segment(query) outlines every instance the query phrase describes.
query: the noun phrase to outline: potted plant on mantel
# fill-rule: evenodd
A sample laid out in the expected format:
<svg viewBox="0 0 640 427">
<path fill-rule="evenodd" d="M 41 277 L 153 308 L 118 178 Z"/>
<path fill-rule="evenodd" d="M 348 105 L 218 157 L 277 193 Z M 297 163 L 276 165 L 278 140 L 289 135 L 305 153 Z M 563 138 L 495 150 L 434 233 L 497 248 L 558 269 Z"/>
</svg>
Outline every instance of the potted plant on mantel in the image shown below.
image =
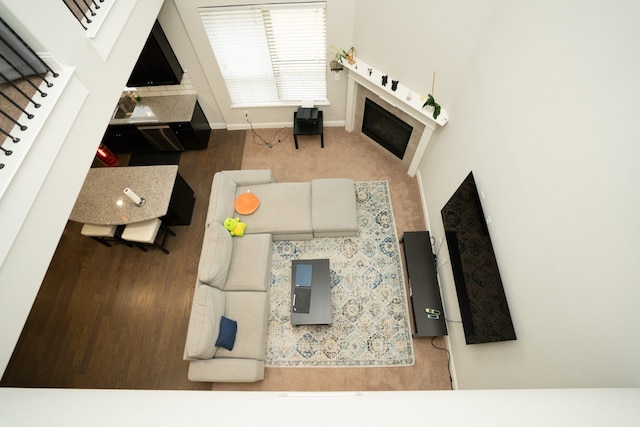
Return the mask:
<svg viewBox="0 0 640 427">
<path fill-rule="evenodd" d="M 426 106 L 431 106 L 434 108 L 433 113 L 433 118 L 436 119 L 440 113 L 441 109 L 440 104 L 436 103 L 432 95 L 433 94 L 429 94 L 427 99 L 425 103 L 423 104 L 423 108 L 428 107 Z"/>
<path fill-rule="evenodd" d="M 336 51 L 335 56 L 335 60 L 343 64 L 343 60 L 346 59 L 349 64 L 351 65 L 355 64 L 355 48 L 351 47 L 348 52 L 341 48 L 338 48 L 334 46 L 332 46 L 335 51 Z"/>
<path fill-rule="evenodd" d="M 435 75 L 435 71 L 433 72 L 432 85 L 432 90 L 427 99 L 423 105 L 422 108 L 429 106 L 433 107 L 433 118 L 436 120 L 441 111 L 441 108 L 439 104 L 435 102 L 435 100 L 432 94 L 434 93 Z"/>
</svg>

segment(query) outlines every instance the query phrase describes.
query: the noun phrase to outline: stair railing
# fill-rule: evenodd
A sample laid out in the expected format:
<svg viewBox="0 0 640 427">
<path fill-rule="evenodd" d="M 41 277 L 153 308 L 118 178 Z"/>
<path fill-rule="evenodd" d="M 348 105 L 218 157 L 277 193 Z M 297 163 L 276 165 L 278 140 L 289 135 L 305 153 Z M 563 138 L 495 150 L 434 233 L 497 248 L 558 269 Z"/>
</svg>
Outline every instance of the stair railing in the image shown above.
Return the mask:
<svg viewBox="0 0 640 427">
<path fill-rule="evenodd" d="M 14 151 L 4 145 L 9 141 L 15 144 L 20 143 L 20 133 L 28 129 L 28 121 L 34 118 L 34 113 L 26 110 L 30 104 L 37 109 L 42 105 L 43 100 L 47 95 L 46 88 L 50 88 L 54 85 L 51 80 L 59 77 L 6 22 L 0 17 L 0 133 L 6 137 L 3 141 L 0 136 L 0 169 L 4 168 L 6 160 Z"/>
</svg>

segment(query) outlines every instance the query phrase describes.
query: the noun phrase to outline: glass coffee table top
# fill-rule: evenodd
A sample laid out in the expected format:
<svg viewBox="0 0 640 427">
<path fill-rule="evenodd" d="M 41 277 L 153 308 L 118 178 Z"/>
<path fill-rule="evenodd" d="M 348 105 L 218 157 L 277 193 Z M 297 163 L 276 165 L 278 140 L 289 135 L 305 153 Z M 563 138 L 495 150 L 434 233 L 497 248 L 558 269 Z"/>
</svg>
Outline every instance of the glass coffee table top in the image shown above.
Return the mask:
<svg viewBox="0 0 640 427">
<path fill-rule="evenodd" d="M 292 294 L 291 321 L 292 325 L 326 325 L 331 324 L 331 300 L 330 267 L 328 259 L 315 259 L 311 260 L 292 260 Z"/>
</svg>

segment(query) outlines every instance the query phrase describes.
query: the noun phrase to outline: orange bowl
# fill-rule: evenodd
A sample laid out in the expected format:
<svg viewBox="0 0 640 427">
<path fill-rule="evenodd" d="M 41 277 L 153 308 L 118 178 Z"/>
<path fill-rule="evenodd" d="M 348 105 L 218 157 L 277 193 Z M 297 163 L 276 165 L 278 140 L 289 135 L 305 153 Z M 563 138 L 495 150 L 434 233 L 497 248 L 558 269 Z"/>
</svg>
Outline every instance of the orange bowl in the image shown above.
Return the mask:
<svg viewBox="0 0 640 427">
<path fill-rule="evenodd" d="M 259 205 L 259 200 L 253 193 L 247 192 L 238 196 L 235 202 L 235 211 L 242 215 L 247 215 L 251 214 L 256 211 Z"/>
</svg>

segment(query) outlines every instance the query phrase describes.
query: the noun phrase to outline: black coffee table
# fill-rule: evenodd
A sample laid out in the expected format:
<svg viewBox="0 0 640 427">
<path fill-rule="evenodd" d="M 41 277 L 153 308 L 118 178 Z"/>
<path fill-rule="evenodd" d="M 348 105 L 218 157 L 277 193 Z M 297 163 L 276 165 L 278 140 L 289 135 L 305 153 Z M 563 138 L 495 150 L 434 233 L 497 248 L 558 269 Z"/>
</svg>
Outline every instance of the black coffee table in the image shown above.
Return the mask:
<svg viewBox="0 0 640 427">
<path fill-rule="evenodd" d="M 292 302 L 291 323 L 296 326 L 301 325 L 326 325 L 331 324 L 332 319 L 331 312 L 330 274 L 329 259 L 315 259 L 311 260 L 292 260 Z"/>
</svg>

